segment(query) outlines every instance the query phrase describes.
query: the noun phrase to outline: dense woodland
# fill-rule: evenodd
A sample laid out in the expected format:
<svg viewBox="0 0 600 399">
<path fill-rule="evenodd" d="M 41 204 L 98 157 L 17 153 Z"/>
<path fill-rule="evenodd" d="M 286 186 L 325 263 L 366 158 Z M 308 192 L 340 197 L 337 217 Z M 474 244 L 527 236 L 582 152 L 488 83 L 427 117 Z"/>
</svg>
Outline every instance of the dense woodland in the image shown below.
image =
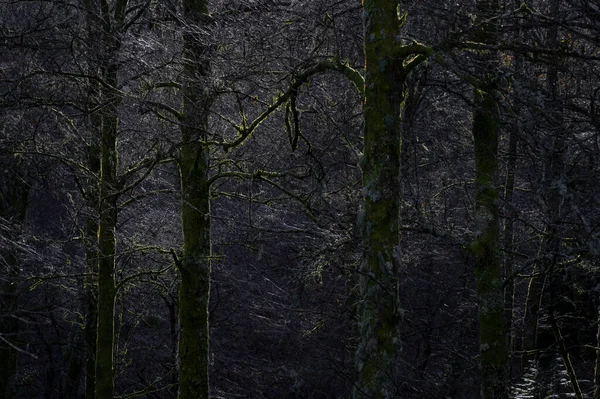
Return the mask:
<svg viewBox="0 0 600 399">
<path fill-rule="evenodd" d="M 600 0 L 362 0 L 43 0 L 0 0 L 0 399 L 267 398 L 589 398 L 600 399 Z"/>
</svg>

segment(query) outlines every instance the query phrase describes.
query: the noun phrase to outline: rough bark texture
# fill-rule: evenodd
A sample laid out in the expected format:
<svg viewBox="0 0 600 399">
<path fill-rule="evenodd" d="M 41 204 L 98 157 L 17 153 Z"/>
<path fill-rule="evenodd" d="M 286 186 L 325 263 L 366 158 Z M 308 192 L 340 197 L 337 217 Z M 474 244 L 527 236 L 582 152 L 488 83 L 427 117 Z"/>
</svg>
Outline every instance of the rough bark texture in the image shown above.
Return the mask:
<svg viewBox="0 0 600 399">
<path fill-rule="evenodd" d="M 115 280 L 116 230 L 118 207 L 118 160 L 117 147 L 118 125 L 118 108 L 121 98 L 120 92 L 111 88 L 116 88 L 118 83 L 118 55 L 121 44 L 121 34 L 127 1 L 121 0 L 116 2 L 112 10 L 106 1 L 100 0 L 101 23 L 103 27 L 101 53 L 103 62 L 100 68 L 101 75 L 109 88 L 103 88 L 102 99 L 105 104 L 101 112 L 100 163 L 100 215 L 98 227 L 98 299 L 96 357 L 96 399 L 112 399 L 114 390 L 114 310 L 116 290 Z"/>
<path fill-rule="evenodd" d="M 493 70 L 496 59 L 493 54 L 480 54 L 475 59 L 479 62 L 482 75 L 482 86 L 475 89 L 474 98 L 475 108 L 473 118 L 473 132 L 475 156 L 476 233 L 470 248 L 474 258 L 478 301 L 480 336 L 480 362 L 482 381 L 481 398 L 508 398 L 508 365 L 509 353 L 507 345 L 504 303 L 504 292 L 499 244 L 499 193 L 497 180 L 498 172 L 498 143 L 499 109 L 494 96 L 494 81 Z M 492 19 L 498 12 L 498 0 L 479 0 L 477 5 L 479 28 L 476 38 L 480 42 L 490 44 L 495 43 L 497 34 L 496 24 Z"/>
<path fill-rule="evenodd" d="M 98 296 L 96 370 L 96 399 L 112 399 L 114 388 L 113 366 L 114 335 L 114 308 L 116 291 L 115 280 L 115 267 L 117 208 L 116 181 L 117 155 L 116 148 L 117 119 L 116 114 L 112 116 L 107 115 L 103 122 L 102 141 L 102 158 L 100 196 L 100 218 L 98 230 L 98 247 L 99 251 L 98 268 Z"/>
<path fill-rule="evenodd" d="M 180 339 L 178 350 L 179 374 L 179 399 L 197 399 L 209 397 L 209 333 L 208 316 L 211 264 L 209 174 L 209 147 L 203 143 L 207 136 L 209 101 L 209 85 L 207 79 L 209 64 L 206 44 L 199 41 L 199 37 L 193 34 L 194 30 L 204 29 L 209 18 L 206 1 L 194 0 L 183 0 L 184 16 L 189 25 L 184 35 L 184 69 L 182 133 L 182 143 L 179 162 L 182 202 L 182 224 L 184 240 L 183 255 L 180 265 L 181 279 L 179 302 Z"/>
<path fill-rule="evenodd" d="M 483 398 L 507 398 L 508 354 L 504 316 L 504 293 L 499 249 L 498 190 L 496 185 L 497 167 L 497 150 L 498 138 L 497 134 L 498 118 L 497 104 L 490 93 L 480 93 L 476 95 L 477 107 L 474 117 L 473 132 L 475 145 L 476 173 L 475 179 L 477 227 L 476 236 L 471 245 L 471 250 L 474 257 L 478 299 L 480 332 L 480 348 Z"/>
<path fill-rule="evenodd" d="M 399 328 L 402 318 L 398 292 L 398 271 L 400 252 L 399 214 L 401 197 L 400 187 L 401 115 L 406 77 L 411 67 L 404 63 L 407 57 L 424 49 L 418 46 L 403 46 L 400 40 L 399 6 L 397 0 L 364 0 L 363 5 L 365 28 L 365 57 L 366 63 L 364 116 L 365 120 L 364 153 L 361 161 L 365 210 L 364 220 L 359 221 L 362 225 L 365 256 L 360 271 L 359 339 L 356 352 L 356 364 L 358 376 L 353 392 L 353 398 L 389 398 L 397 396 L 397 358 L 400 348 Z"/>
</svg>

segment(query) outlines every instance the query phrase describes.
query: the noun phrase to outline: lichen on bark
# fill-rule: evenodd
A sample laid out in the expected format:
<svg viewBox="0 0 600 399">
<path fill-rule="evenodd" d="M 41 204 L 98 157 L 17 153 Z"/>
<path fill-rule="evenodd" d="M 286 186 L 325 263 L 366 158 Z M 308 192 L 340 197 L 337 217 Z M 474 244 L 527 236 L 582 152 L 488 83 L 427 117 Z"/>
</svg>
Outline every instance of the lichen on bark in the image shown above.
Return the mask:
<svg viewBox="0 0 600 399">
<path fill-rule="evenodd" d="M 362 169 L 365 211 L 364 224 L 364 257 L 360 272 L 359 336 L 356 353 L 356 365 L 358 377 L 353 390 L 353 398 L 391 398 L 397 396 L 397 359 L 400 349 L 399 330 L 403 313 L 399 302 L 398 281 L 400 230 L 400 191 L 401 117 L 406 80 L 409 70 L 417 65 L 405 60 L 430 51 L 421 45 L 403 45 L 400 39 L 400 29 L 402 25 L 399 15 L 404 16 L 396 0 L 365 0 L 363 4 L 365 29 L 365 89 L 364 116 L 365 120 L 364 149 L 360 164 Z"/>
<path fill-rule="evenodd" d="M 475 170 L 475 213 L 476 233 L 470 246 L 471 253 L 474 259 L 474 264 L 478 303 L 480 343 L 481 398 L 508 398 L 508 365 L 509 353 L 507 345 L 504 302 L 504 294 L 500 250 L 499 202 L 498 177 L 498 149 L 499 109 L 494 95 L 495 89 L 494 68 L 497 61 L 495 55 L 490 53 L 474 54 L 474 57 L 480 66 L 481 84 L 474 89 L 474 108 L 472 130 L 474 142 Z M 498 0 L 479 0 L 477 4 L 478 18 L 478 29 L 475 33 L 477 41 L 493 45 L 497 35 L 497 28 L 494 17 L 498 11 Z"/>
</svg>

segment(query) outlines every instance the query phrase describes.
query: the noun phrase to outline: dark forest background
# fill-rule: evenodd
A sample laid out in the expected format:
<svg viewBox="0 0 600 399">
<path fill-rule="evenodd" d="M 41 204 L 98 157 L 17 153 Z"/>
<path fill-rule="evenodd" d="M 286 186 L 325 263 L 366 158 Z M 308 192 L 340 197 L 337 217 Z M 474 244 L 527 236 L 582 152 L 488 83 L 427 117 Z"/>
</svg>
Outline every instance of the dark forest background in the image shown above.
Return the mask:
<svg viewBox="0 0 600 399">
<path fill-rule="evenodd" d="M 365 95 L 353 72 L 370 80 L 366 72 L 386 69 L 386 64 L 365 65 L 366 23 L 369 4 L 386 1 L 326 0 L 187 1 L 114 0 L 0 1 L 0 398 L 185 398 L 180 386 L 180 311 L 195 304 L 181 303 L 179 290 L 187 271 L 189 236 L 205 242 L 201 263 L 210 280 L 208 373 L 212 398 L 600 398 L 600 2 L 595 0 L 467 1 L 410 0 L 398 3 L 398 44 L 422 43 L 429 50 L 401 84 L 401 145 L 398 205 L 401 238 L 393 260 L 398 284 L 398 345 L 394 349 L 395 368 L 378 394 L 362 392 L 361 320 L 365 255 L 365 201 L 378 202 L 362 175 L 365 129 L 372 131 L 363 111 Z M 482 261 L 498 261 L 502 294 L 495 299 L 505 314 L 496 334 L 503 335 L 508 353 L 498 362 L 505 389 L 492 395 L 486 389 L 486 342 L 480 338 L 484 324 L 478 247 L 488 231 L 483 219 L 498 228 Z M 96 345 L 104 345 L 101 321 L 112 308 L 112 364 L 98 381 Z M 473 130 L 485 99 L 499 115 L 483 148 Z M 183 178 L 188 149 L 206 166 L 199 191 L 185 191 L 197 181 Z M 479 191 L 489 157 L 494 168 L 487 187 L 498 195 L 486 209 Z M 198 221 L 190 216 L 189 193 L 201 193 L 209 204 Z M 403 55 L 403 68 L 422 53 Z M 106 395 L 104 377 L 115 384 Z"/>
</svg>

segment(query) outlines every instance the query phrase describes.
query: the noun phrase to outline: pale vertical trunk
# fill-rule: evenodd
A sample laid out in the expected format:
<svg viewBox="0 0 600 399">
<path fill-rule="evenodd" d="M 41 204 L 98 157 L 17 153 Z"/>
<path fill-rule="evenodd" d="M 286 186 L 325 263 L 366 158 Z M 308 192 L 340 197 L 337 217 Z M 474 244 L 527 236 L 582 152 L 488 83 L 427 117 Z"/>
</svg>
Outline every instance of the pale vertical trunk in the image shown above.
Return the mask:
<svg viewBox="0 0 600 399">
<path fill-rule="evenodd" d="M 179 299 L 179 315 L 180 337 L 178 351 L 179 375 L 179 399 L 207 399 L 209 395 L 209 338 L 208 309 L 210 293 L 211 256 L 210 227 L 209 154 L 209 147 L 202 142 L 207 140 L 209 101 L 209 83 L 207 77 L 209 69 L 208 46 L 198 41 L 198 36 L 188 32 L 184 32 L 184 57 L 183 112 L 181 129 L 182 139 L 179 161 L 182 203 L 183 255 L 180 264 L 181 281 Z M 183 0 L 184 17 L 189 25 L 186 29 L 206 29 L 208 18 L 207 0 Z"/>
</svg>

